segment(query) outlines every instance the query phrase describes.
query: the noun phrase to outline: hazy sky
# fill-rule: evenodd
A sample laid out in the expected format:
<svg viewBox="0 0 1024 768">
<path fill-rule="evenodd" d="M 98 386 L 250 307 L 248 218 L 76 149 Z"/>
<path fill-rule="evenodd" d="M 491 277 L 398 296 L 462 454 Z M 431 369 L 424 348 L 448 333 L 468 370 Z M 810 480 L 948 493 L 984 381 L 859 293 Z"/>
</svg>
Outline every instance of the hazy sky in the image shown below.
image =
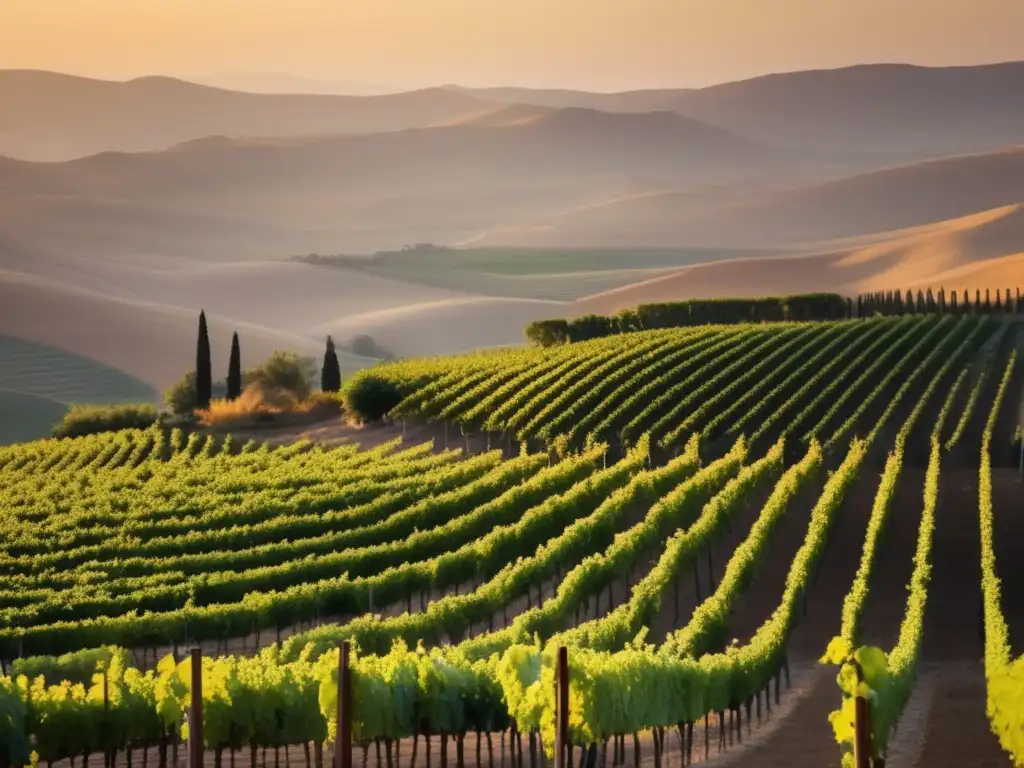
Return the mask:
<svg viewBox="0 0 1024 768">
<path fill-rule="evenodd" d="M 836 66 L 875 61 L 899 61 L 935 65 L 1024 59 L 1024 0 L 0 0 L 0 68 L 38 68 L 120 79 L 146 74 L 198 75 L 243 72 L 286 72 L 318 78 L 356 80 L 411 87 L 446 83 L 584 87 L 605 90 L 638 87 L 701 85 L 774 71 Z"/>
</svg>

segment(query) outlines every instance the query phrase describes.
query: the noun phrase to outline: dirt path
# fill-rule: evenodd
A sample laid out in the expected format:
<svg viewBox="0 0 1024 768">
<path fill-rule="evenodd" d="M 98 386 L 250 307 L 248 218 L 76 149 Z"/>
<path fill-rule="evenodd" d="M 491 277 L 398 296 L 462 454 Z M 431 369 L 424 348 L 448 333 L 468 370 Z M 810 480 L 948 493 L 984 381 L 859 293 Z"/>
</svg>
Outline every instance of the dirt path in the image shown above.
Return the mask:
<svg viewBox="0 0 1024 768">
<path fill-rule="evenodd" d="M 923 644 L 922 674 L 933 678 L 934 693 L 929 713 L 921 735 L 923 745 L 915 768 L 964 765 L 1007 768 L 1011 765 L 990 730 L 986 712 L 984 671 L 982 664 L 984 649 L 981 621 L 979 539 L 977 470 L 955 468 L 944 471 L 933 546 L 933 575 L 930 583 Z M 1024 554 L 1019 550 L 1024 544 L 1017 527 L 1017 558 Z"/>
<path fill-rule="evenodd" d="M 887 522 L 873 563 L 868 595 L 863 608 L 858 643 L 879 647 L 888 652 L 896 644 L 906 607 L 906 589 L 914 569 L 914 558 L 923 506 L 924 472 L 913 467 L 903 466 Z M 873 497 L 869 503 L 864 500 L 870 515 Z"/>
<path fill-rule="evenodd" d="M 993 501 L 995 516 L 995 547 L 997 570 L 1001 583 L 1003 612 L 1009 627 L 1011 646 L 1016 656 L 1024 654 L 1024 485 L 1014 469 L 993 469 Z"/>
</svg>

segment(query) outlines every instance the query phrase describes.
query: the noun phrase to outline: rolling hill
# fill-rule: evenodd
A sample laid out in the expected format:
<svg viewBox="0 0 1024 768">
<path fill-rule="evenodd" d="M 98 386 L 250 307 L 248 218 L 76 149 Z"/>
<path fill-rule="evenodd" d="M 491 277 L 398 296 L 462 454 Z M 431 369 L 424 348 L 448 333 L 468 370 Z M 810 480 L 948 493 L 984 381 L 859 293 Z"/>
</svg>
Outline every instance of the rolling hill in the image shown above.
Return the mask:
<svg viewBox="0 0 1024 768">
<path fill-rule="evenodd" d="M 705 88 L 681 94 L 661 106 L 771 144 L 821 150 L 886 154 L 905 159 L 990 150 L 1024 141 L 1024 102 L 1018 97 L 1024 88 L 1024 61 L 1001 64 L 961 67 L 925 67 L 905 65 L 865 65 L 838 69 L 782 73 Z"/>
<path fill-rule="evenodd" d="M 572 304 L 572 314 L 610 313 L 642 303 L 728 295 L 753 296 L 834 290 L 848 295 L 881 290 L 938 287 L 961 291 L 991 288 L 1024 288 L 1024 204 L 1014 204 L 951 220 L 889 233 L 866 242 L 817 253 L 710 262 L 584 298 Z"/>
<path fill-rule="evenodd" d="M 642 90 L 614 93 L 518 88 L 467 89 L 445 86 L 455 92 L 498 103 L 558 107 L 586 107 L 615 112 L 642 112 L 670 110 L 771 145 L 846 154 L 850 162 L 904 162 L 949 154 L 986 151 L 1024 142 L 1024 104 L 1018 96 L 1024 88 L 1024 61 L 959 67 L 927 67 L 897 64 L 874 64 L 833 69 L 777 73 L 703 88 Z"/>
<path fill-rule="evenodd" d="M 238 258 L 264 258 L 311 251 L 374 251 L 419 241 L 456 242 L 554 210 L 570 209 L 641 190 L 714 183 L 744 185 L 752 175 L 777 173 L 797 163 L 792 156 L 670 112 L 624 114 L 569 107 L 544 113 L 520 124 L 455 125 L 352 136 L 251 139 L 208 137 L 156 152 L 99 154 L 61 163 L 0 162 L 0 234 L 54 250 L 72 249 L 105 253 L 172 253 L 177 250 L 216 259 L 218 253 Z"/>
<path fill-rule="evenodd" d="M 747 185 L 743 190 L 723 187 L 684 191 L 673 190 L 615 200 L 597 209 L 581 209 L 545 219 L 540 226 L 492 233 L 483 244 L 524 246 L 543 244 L 580 247 L 599 245 L 667 246 L 682 243 L 699 246 L 766 248 L 783 246 L 809 252 L 834 239 L 877 235 L 977 213 L 1024 201 L 1024 148 L 1012 148 L 1001 151 L 952 157 L 897 166 L 818 183 Z"/>
<path fill-rule="evenodd" d="M 34 70 L 0 70 L 0 155 L 45 161 L 69 159 L 107 151 L 148 151 L 204 136 L 221 134 L 233 136 L 266 135 L 272 136 L 389 131 L 429 125 L 482 109 L 488 105 L 468 95 L 439 88 L 376 96 L 259 94 L 225 90 L 166 77 L 145 77 L 125 82 L 105 81 Z"/>
</svg>

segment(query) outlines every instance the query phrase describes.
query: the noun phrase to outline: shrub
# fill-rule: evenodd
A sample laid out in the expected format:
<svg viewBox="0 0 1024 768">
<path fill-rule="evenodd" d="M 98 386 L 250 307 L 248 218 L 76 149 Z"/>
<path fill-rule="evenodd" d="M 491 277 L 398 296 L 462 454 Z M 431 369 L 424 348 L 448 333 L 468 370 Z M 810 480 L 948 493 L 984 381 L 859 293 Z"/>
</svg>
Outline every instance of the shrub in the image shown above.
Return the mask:
<svg viewBox="0 0 1024 768">
<path fill-rule="evenodd" d="M 527 340 L 537 345 L 544 347 L 550 346 L 568 341 L 568 322 L 564 319 L 532 321 L 525 329 L 525 333 Z"/>
<path fill-rule="evenodd" d="M 246 386 L 259 385 L 266 399 L 277 399 L 287 396 L 295 402 L 302 401 L 309 397 L 313 389 L 313 384 L 319 374 L 318 367 L 312 358 L 300 356 L 292 352 L 275 351 L 257 368 L 246 372 L 242 378 Z"/>
<path fill-rule="evenodd" d="M 91 434 L 128 429 L 144 429 L 158 421 L 159 415 L 155 406 L 149 403 L 139 403 L 107 406 L 89 405 L 72 405 L 60 423 L 53 429 L 53 436 L 58 438 L 71 437 L 78 437 Z"/>
<path fill-rule="evenodd" d="M 258 386 L 249 386 L 234 400 L 225 398 L 211 400 L 207 409 L 196 411 L 201 425 L 208 426 L 236 425 L 241 421 L 249 421 L 255 416 L 279 412 L 282 408 L 267 401 L 264 397 L 262 389 Z"/>
<path fill-rule="evenodd" d="M 164 401 L 167 406 L 174 414 L 183 416 L 192 414 L 198 406 L 195 384 L 196 376 L 195 370 L 189 370 L 181 380 L 167 389 L 164 394 Z M 213 398 L 224 398 L 227 394 L 227 387 L 225 381 L 220 381 L 213 384 Z"/>
<path fill-rule="evenodd" d="M 303 407 L 310 409 L 322 407 L 327 407 L 336 408 L 339 412 L 343 405 L 344 397 L 340 392 L 326 392 L 322 391 L 313 393 L 302 403 Z"/>
<path fill-rule="evenodd" d="M 351 379 L 344 393 L 344 408 L 362 423 L 378 421 L 401 402 L 403 398 L 397 386 L 389 380 L 380 378 L 370 374 L 363 374 Z"/>
<path fill-rule="evenodd" d="M 392 360 L 397 357 L 389 350 L 378 344 L 375 339 L 368 335 L 363 334 L 354 336 L 349 343 L 349 351 L 353 354 L 365 357 L 375 358 L 385 360 Z"/>
</svg>

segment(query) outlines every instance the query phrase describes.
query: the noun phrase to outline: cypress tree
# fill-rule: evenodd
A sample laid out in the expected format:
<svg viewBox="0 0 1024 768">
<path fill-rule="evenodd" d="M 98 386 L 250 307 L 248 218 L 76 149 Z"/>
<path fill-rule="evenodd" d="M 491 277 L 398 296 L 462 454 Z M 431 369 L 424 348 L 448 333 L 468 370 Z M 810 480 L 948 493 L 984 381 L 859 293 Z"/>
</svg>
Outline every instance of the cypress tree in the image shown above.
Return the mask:
<svg viewBox="0 0 1024 768">
<path fill-rule="evenodd" d="M 985 301 L 984 309 L 985 313 L 990 314 L 992 313 L 992 306 L 990 294 L 990 289 L 986 288 Z"/>
<path fill-rule="evenodd" d="M 976 314 L 980 314 L 982 311 L 982 305 L 980 289 L 976 289 L 976 293 L 974 306 L 974 310 Z"/>
<path fill-rule="evenodd" d="M 926 308 L 928 312 L 934 314 L 936 311 L 936 304 L 934 295 L 930 286 L 926 293 Z"/>
<path fill-rule="evenodd" d="M 951 293 L 950 309 L 952 314 L 957 314 L 959 310 L 957 293 L 954 288 Z"/>
<path fill-rule="evenodd" d="M 200 312 L 196 358 L 196 378 L 195 382 L 196 392 L 196 408 L 208 408 L 212 395 L 212 374 L 211 353 L 205 311 Z"/>
<path fill-rule="evenodd" d="M 997 288 L 995 294 L 994 312 L 997 314 L 1001 314 L 1002 312 L 1001 289 Z"/>
<path fill-rule="evenodd" d="M 864 315 L 863 295 L 858 295 L 857 300 L 857 317 L 861 319 Z"/>
<path fill-rule="evenodd" d="M 906 293 L 906 298 L 904 303 L 905 307 L 905 311 L 910 314 L 916 314 L 916 307 L 913 296 L 912 292 L 909 288 Z"/>
<path fill-rule="evenodd" d="M 945 314 L 947 310 L 947 305 L 945 292 L 944 287 L 940 287 L 938 294 L 938 310 L 940 314 Z"/>
<path fill-rule="evenodd" d="M 1021 296 L 1020 290 L 1019 286 L 1016 290 L 1016 310 L 1018 314 L 1024 313 L 1024 303 Z"/>
<path fill-rule="evenodd" d="M 341 375 L 339 363 L 332 338 L 328 335 L 326 343 L 326 348 L 321 375 L 321 388 L 323 392 L 339 392 L 341 385 Z"/>
<path fill-rule="evenodd" d="M 227 381 L 227 399 L 234 400 L 240 396 L 242 388 L 242 379 L 239 338 L 236 331 L 233 335 L 232 340 Z"/>
<path fill-rule="evenodd" d="M 853 302 L 851 297 L 847 297 L 846 304 L 847 304 L 846 311 L 846 318 L 853 318 Z"/>
<path fill-rule="evenodd" d="M 969 290 L 965 290 L 963 296 L 963 314 L 969 314 L 972 312 L 972 308 L 970 302 Z"/>
<path fill-rule="evenodd" d="M 903 298 L 902 291 L 898 290 L 894 294 L 894 304 L 895 314 L 900 315 L 904 315 L 906 310 L 905 309 Z"/>
<path fill-rule="evenodd" d="M 926 314 L 926 307 L 925 300 L 923 292 L 919 288 L 917 296 L 917 314 Z"/>
</svg>

